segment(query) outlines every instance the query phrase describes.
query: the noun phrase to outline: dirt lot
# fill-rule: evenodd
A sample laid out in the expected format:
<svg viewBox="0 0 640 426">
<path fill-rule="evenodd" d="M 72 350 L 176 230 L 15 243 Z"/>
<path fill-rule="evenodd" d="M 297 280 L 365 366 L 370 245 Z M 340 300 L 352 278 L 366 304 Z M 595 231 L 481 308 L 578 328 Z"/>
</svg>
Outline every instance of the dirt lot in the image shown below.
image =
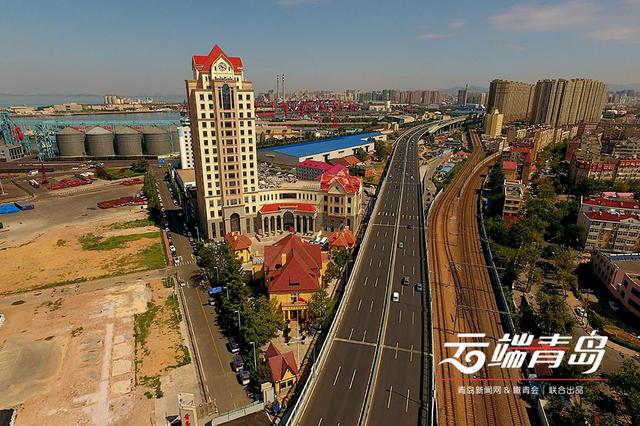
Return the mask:
<svg viewBox="0 0 640 426">
<path fill-rule="evenodd" d="M 179 318 L 172 318 L 173 308 L 168 301 L 173 289 L 163 287 L 163 281 L 157 279 L 147 283 L 140 281 L 97 290 L 82 289 L 76 290 L 74 286 L 67 286 L 64 292 L 48 290 L 37 296 L 30 294 L 0 299 L 0 311 L 7 317 L 0 338 L 0 406 L 18 408 L 17 425 L 65 424 L 84 425 L 103 425 L 164 424 L 165 416 L 177 414 L 177 392 L 196 392 L 195 373 L 191 364 L 176 369 L 172 368 L 189 360 L 181 356 L 183 322 Z M 145 355 L 136 348 L 136 326 L 152 304 L 161 307 L 149 327 Z M 154 383 L 136 384 L 136 368 L 139 373 L 153 378 Z M 156 382 L 161 394 L 156 396 Z"/>
<path fill-rule="evenodd" d="M 0 294 L 35 288 L 55 283 L 79 281 L 111 275 L 117 275 L 129 272 L 144 270 L 157 265 L 148 265 L 144 253 L 145 249 L 152 250 L 152 246 L 156 245 L 155 250 L 159 249 L 160 238 L 158 228 L 149 226 L 126 229 L 110 229 L 109 225 L 138 218 L 145 218 L 145 213 L 132 208 L 114 209 L 112 214 L 105 217 L 88 218 L 75 224 L 52 226 L 29 242 L 16 247 L 0 250 L 0 263 L 3 267 L 0 271 Z M 82 246 L 83 237 L 90 234 L 104 238 L 137 235 L 145 235 L 136 240 L 124 242 L 121 248 L 102 250 L 87 250 Z"/>
</svg>

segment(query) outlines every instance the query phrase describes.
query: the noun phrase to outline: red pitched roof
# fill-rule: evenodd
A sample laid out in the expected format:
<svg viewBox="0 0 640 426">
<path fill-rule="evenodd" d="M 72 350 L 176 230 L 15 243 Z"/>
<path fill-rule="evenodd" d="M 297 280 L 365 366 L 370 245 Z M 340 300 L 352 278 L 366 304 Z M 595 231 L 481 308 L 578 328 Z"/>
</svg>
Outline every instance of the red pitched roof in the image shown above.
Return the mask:
<svg viewBox="0 0 640 426">
<path fill-rule="evenodd" d="M 296 212 L 307 212 L 312 213 L 316 211 L 315 207 L 311 204 L 305 203 L 285 203 L 277 203 L 267 204 L 263 205 L 259 212 L 264 213 L 269 213 L 276 212 L 280 210 L 293 210 Z"/>
<path fill-rule="evenodd" d="M 290 351 L 283 354 L 277 349 L 273 343 L 271 343 L 265 353 L 265 357 L 269 365 L 273 382 L 282 381 L 288 369 L 293 375 L 298 375 L 298 369 L 293 351 Z"/>
<path fill-rule="evenodd" d="M 233 57 L 227 56 L 221 48 L 216 44 L 207 56 L 195 55 L 193 57 L 193 62 L 196 69 L 200 71 L 204 71 L 208 72 L 211 68 L 212 64 L 221 56 L 228 60 L 231 64 L 235 73 L 239 73 L 242 71 L 243 67 L 242 59 L 238 57 Z"/>
<path fill-rule="evenodd" d="M 297 234 L 289 234 L 273 245 L 264 247 L 264 271 L 269 292 L 314 291 L 319 288 L 319 279 L 321 274 L 322 258 L 320 246 L 306 243 Z"/>
<path fill-rule="evenodd" d="M 337 231 L 333 233 L 329 236 L 329 243 L 331 247 L 350 248 L 355 245 L 355 238 L 352 233 L 350 229 L 344 227 L 344 229 Z"/>
<path fill-rule="evenodd" d="M 632 200 L 613 200 L 602 197 L 586 197 L 582 199 L 582 204 L 602 206 L 614 208 L 640 209 L 640 201 Z"/>
<path fill-rule="evenodd" d="M 517 163 L 514 161 L 504 161 L 502 164 L 502 168 L 505 170 L 517 170 Z"/>
<path fill-rule="evenodd" d="M 334 167 L 327 163 L 319 161 L 313 160 L 308 159 L 298 163 L 297 166 L 306 167 L 316 169 L 320 169 L 324 171 L 327 171 Z"/>
<path fill-rule="evenodd" d="M 638 215 L 628 214 L 615 214 L 603 211 L 591 211 L 584 213 L 589 219 L 598 221 L 619 222 L 623 220 L 631 218 L 636 220 L 637 222 L 640 218 Z"/>
<path fill-rule="evenodd" d="M 322 190 L 327 190 L 335 181 L 339 184 L 344 188 L 346 192 L 353 194 L 357 193 L 360 189 L 361 185 L 361 179 L 355 176 L 351 176 L 346 169 L 342 169 L 335 173 L 325 172 L 320 177 L 320 185 Z"/>
<path fill-rule="evenodd" d="M 251 247 L 252 243 L 250 238 L 237 232 L 230 232 L 225 235 L 225 242 L 235 251 L 247 249 Z"/>
</svg>

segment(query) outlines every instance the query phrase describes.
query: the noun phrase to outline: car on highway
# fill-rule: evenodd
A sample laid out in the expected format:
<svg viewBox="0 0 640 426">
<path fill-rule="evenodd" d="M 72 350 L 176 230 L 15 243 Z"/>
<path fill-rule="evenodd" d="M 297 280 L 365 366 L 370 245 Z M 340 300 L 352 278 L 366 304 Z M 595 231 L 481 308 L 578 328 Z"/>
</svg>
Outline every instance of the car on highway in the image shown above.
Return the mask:
<svg viewBox="0 0 640 426">
<path fill-rule="evenodd" d="M 409 285 L 410 281 L 409 277 L 407 276 L 403 276 L 401 281 L 402 285 Z"/>
<path fill-rule="evenodd" d="M 233 358 L 232 363 L 233 368 L 235 372 L 240 372 L 244 367 L 244 363 L 242 358 L 240 354 L 236 354 Z"/>
<path fill-rule="evenodd" d="M 404 248 L 404 245 L 402 241 L 401 240 L 398 244 L 398 248 L 400 248 L 400 249 Z"/>
<path fill-rule="evenodd" d="M 422 283 L 418 282 L 415 286 L 415 290 L 419 292 L 422 292 L 423 288 Z"/>
<path fill-rule="evenodd" d="M 229 337 L 228 344 L 228 348 L 231 353 L 238 353 L 239 351 L 239 347 L 234 337 Z"/>
<path fill-rule="evenodd" d="M 406 227 L 406 229 L 412 229 L 412 225 L 411 224 L 407 224 Z"/>
<path fill-rule="evenodd" d="M 244 369 L 243 369 L 239 372 L 238 376 L 239 380 L 242 385 L 248 385 L 250 382 L 250 375 L 248 371 Z"/>
<path fill-rule="evenodd" d="M 399 298 L 400 298 L 399 292 L 393 292 L 392 297 L 392 301 L 395 302 L 399 302 Z"/>
</svg>

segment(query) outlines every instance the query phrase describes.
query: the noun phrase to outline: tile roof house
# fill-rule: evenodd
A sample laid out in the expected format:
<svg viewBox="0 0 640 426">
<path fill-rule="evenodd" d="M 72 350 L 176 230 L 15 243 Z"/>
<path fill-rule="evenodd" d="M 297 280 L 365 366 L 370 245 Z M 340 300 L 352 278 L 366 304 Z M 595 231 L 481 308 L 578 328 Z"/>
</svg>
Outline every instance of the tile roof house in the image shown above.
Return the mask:
<svg viewBox="0 0 640 426">
<path fill-rule="evenodd" d="M 338 249 L 342 249 L 349 250 L 354 247 L 356 240 L 353 234 L 347 225 L 344 228 L 331 234 L 329 237 L 329 245 L 331 250 Z"/>
<path fill-rule="evenodd" d="M 295 320 L 306 317 L 307 303 L 315 292 L 320 289 L 321 279 L 324 270 L 323 259 L 320 246 L 305 242 L 296 234 L 289 234 L 273 245 L 265 247 L 263 268 L 266 286 L 271 300 L 276 300 L 282 312 L 285 319 Z"/>
<path fill-rule="evenodd" d="M 252 242 L 250 238 L 238 232 L 231 232 L 226 234 L 224 238 L 226 243 L 229 245 L 236 255 L 244 262 L 249 262 L 251 258 L 251 248 Z"/>
<path fill-rule="evenodd" d="M 299 371 L 298 368 L 293 351 L 281 353 L 273 343 L 270 344 L 264 355 L 271 373 L 272 381 L 274 384 L 276 394 L 291 387 L 295 383 Z"/>
</svg>

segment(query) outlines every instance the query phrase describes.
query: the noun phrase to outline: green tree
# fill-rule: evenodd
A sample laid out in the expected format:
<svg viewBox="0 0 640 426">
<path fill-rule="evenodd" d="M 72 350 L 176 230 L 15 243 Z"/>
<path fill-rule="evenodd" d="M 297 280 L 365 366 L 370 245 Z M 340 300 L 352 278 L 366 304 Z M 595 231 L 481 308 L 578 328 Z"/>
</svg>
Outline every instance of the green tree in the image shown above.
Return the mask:
<svg viewBox="0 0 640 426">
<path fill-rule="evenodd" d="M 242 322 L 241 331 L 242 339 L 248 347 L 250 342 L 254 342 L 259 347 L 267 343 L 284 326 L 284 322 L 275 301 L 269 299 L 265 296 L 260 296 L 253 303 L 249 302 L 243 304 L 241 315 Z"/>
<path fill-rule="evenodd" d="M 325 288 L 321 288 L 320 290 L 314 293 L 308 305 L 309 327 L 316 330 L 326 329 L 330 325 L 334 312 L 335 302 L 328 294 Z"/>
<path fill-rule="evenodd" d="M 143 173 L 147 172 L 148 164 L 147 160 L 143 159 L 139 159 L 132 163 L 130 167 L 131 170 L 138 173 Z"/>
<path fill-rule="evenodd" d="M 606 375 L 609 379 L 609 384 L 621 397 L 632 419 L 632 424 L 640 424 L 640 371 L 637 363 L 633 360 L 628 358 L 623 363 L 622 367 L 614 373 Z"/>
<path fill-rule="evenodd" d="M 336 266 L 339 270 L 342 270 L 349 260 L 351 255 L 350 255 L 349 251 L 348 251 L 344 249 L 336 249 L 338 250 L 334 250 L 331 254 L 331 259 Z"/>
<path fill-rule="evenodd" d="M 380 140 L 375 140 L 374 144 L 374 148 L 376 155 L 378 158 L 382 158 L 386 156 L 387 154 L 386 143 Z"/>
<path fill-rule="evenodd" d="M 337 279 L 340 275 L 340 270 L 336 265 L 334 262 L 330 261 L 327 265 L 323 278 L 323 280 L 325 284 L 332 280 Z"/>
<path fill-rule="evenodd" d="M 538 304 L 537 321 L 540 331 L 546 334 L 550 334 L 559 333 L 563 335 L 570 335 L 572 334 L 575 323 L 572 313 L 564 297 L 553 294 L 547 294 L 542 291 L 538 291 L 536 298 Z"/>
<path fill-rule="evenodd" d="M 361 147 L 359 147 L 356 151 L 355 155 L 360 161 L 364 161 L 367 160 L 368 156 L 367 152 Z"/>
</svg>

